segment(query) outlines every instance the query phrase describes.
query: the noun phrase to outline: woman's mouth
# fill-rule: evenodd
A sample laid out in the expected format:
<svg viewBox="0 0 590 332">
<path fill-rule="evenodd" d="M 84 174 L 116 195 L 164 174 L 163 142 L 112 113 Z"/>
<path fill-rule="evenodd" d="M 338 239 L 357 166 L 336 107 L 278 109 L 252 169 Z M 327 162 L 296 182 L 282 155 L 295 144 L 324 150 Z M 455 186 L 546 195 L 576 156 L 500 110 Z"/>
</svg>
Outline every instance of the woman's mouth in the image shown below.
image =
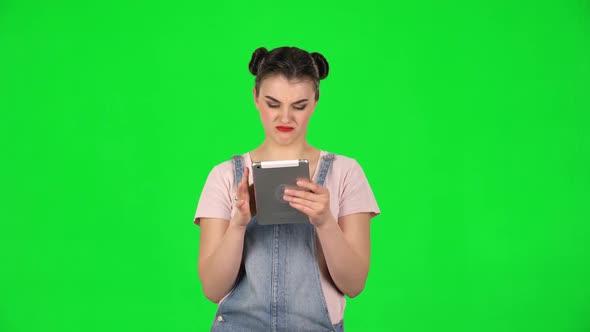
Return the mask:
<svg viewBox="0 0 590 332">
<path fill-rule="evenodd" d="M 276 129 L 282 132 L 288 132 L 293 130 L 294 129 L 293 127 L 283 126 L 277 126 Z"/>
</svg>

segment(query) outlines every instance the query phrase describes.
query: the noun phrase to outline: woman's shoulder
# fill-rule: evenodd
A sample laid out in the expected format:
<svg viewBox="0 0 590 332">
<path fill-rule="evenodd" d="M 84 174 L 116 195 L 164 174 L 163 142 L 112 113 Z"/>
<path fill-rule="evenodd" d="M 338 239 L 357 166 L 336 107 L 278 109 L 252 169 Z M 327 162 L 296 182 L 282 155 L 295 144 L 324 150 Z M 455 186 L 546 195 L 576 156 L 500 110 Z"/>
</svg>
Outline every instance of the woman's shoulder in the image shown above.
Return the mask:
<svg viewBox="0 0 590 332">
<path fill-rule="evenodd" d="M 244 161 L 248 154 L 236 154 L 232 156 L 229 156 L 226 160 L 218 161 L 215 163 L 210 173 L 216 173 L 220 177 L 229 179 L 233 177 L 234 169 L 234 160 L 233 162 L 234 157 L 238 156 L 242 157 L 242 162 L 244 165 Z"/>
<path fill-rule="evenodd" d="M 355 158 L 340 154 L 327 152 L 326 155 L 331 154 L 333 155 L 333 166 L 340 169 L 349 169 L 354 168 L 360 166 Z"/>
<path fill-rule="evenodd" d="M 213 167 L 213 171 L 219 172 L 219 173 L 223 174 L 233 170 L 233 164 L 231 159 L 223 161 L 221 161 L 216 163 Z"/>
</svg>

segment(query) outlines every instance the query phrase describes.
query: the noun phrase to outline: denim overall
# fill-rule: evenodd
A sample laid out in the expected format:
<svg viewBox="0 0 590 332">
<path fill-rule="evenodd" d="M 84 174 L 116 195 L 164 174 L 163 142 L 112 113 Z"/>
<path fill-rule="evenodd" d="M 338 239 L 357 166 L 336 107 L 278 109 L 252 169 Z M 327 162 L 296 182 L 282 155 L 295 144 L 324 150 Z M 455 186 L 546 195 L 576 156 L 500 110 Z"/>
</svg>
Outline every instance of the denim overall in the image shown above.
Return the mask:
<svg viewBox="0 0 590 332">
<path fill-rule="evenodd" d="M 230 293 L 219 305 L 211 331 L 242 331 L 246 332 L 283 331 L 344 331 L 343 321 L 333 325 L 330 319 L 322 288 L 317 258 L 315 227 L 311 224 L 293 224 L 259 225 L 254 215 L 247 226 L 245 234 L 242 262 L 236 283 Z M 335 154 L 327 154 L 322 158 L 316 183 L 322 186 Z M 234 156 L 235 184 L 240 182 L 243 172 L 243 156 Z"/>
</svg>

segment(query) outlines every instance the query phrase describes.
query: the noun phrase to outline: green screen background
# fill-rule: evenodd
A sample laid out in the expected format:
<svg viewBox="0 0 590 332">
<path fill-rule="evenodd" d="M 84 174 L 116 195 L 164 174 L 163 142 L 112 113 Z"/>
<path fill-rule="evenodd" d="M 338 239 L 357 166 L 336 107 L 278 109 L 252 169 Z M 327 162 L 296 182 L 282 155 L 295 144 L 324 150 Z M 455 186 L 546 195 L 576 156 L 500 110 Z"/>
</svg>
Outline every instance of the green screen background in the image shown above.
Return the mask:
<svg viewBox="0 0 590 332">
<path fill-rule="evenodd" d="M 255 148 L 264 137 L 251 94 L 253 79 L 246 67 L 256 47 L 296 46 L 326 55 L 332 72 L 321 86 L 322 95 L 307 134 L 312 145 L 357 159 L 366 173 L 383 213 L 372 222 L 372 266 L 364 293 L 348 301 L 345 322 L 348 331 L 590 331 L 590 115 L 590 3 L 582 0 L 527 1 L 315 2 L 220 2 L 208 5 L 197 1 L 0 1 L 0 145 L 2 153 L 2 220 L 0 227 L 0 331 L 207 331 L 217 308 L 203 296 L 197 274 L 199 228 L 191 223 L 202 187 L 212 166 Z"/>
</svg>

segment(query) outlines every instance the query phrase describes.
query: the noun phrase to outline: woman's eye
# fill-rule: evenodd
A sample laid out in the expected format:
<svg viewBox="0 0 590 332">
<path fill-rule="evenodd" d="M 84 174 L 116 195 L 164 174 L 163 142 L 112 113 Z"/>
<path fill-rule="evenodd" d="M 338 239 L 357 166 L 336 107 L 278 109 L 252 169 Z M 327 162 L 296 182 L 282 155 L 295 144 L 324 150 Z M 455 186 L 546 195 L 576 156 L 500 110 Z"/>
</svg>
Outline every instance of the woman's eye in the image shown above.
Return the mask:
<svg viewBox="0 0 590 332">
<path fill-rule="evenodd" d="M 267 104 L 269 108 L 271 108 L 275 109 L 280 107 L 280 105 L 274 104 Z M 305 106 L 294 106 L 293 108 L 297 110 L 303 110 L 305 109 L 307 105 L 303 105 Z"/>
</svg>

